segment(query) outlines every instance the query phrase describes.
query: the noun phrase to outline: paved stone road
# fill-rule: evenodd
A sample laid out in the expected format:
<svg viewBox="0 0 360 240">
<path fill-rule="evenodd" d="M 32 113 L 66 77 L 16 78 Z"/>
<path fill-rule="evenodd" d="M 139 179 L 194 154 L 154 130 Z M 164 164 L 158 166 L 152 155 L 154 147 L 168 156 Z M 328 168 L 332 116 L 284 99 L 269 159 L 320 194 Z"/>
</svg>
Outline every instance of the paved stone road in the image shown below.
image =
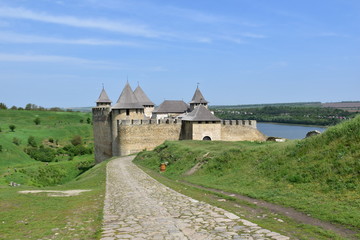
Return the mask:
<svg viewBox="0 0 360 240">
<path fill-rule="evenodd" d="M 107 185 L 104 210 L 104 220 L 103 225 L 102 240 L 127 239 L 238 239 L 267 239 L 284 240 L 289 238 L 262 228 L 255 224 L 240 218 L 233 214 L 224 210 L 196 200 L 181 194 L 161 184 L 150 177 L 132 163 L 133 157 L 124 157 L 109 162 L 107 166 Z"/>
</svg>

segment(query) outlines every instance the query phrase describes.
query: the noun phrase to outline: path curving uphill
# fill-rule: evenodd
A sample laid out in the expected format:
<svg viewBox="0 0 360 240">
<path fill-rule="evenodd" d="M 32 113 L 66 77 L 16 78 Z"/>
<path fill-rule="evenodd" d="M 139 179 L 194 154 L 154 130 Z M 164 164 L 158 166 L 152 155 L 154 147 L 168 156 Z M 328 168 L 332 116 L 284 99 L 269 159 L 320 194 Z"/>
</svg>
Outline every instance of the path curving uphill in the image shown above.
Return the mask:
<svg viewBox="0 0 360 240">
<path fill-rule="evenodd" d="M 179 193 L 169 188 L 158 182 L 149 176 L 132 163 L 134 156 L 129 156 L 116 159 L 108 163 L 107 168 L 107 183 L 104 210 L 104 215 L 102 236 L 101 240 L 128 239 L 238 239 L 267 239 L 284 240 L 289 238 L 278 233 L 262 228 L 257 225 L 220 208 L 212 206 L 206 203 L 198 201 Z"/>
</svg>

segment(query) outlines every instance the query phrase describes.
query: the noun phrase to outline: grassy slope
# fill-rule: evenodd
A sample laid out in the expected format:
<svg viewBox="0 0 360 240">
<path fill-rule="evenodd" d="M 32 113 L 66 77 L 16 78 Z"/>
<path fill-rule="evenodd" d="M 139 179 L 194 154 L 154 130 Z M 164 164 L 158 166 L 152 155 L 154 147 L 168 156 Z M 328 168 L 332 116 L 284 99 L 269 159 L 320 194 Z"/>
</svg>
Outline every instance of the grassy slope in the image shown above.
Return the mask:
<svg viewBox="0 0 360 240">
<path fill-rule="evenodd" d="M 79 175 L 94 159 L 93 155 L 87 155 L 76 157 L 71 161 L 54 162 L 47 164 L 33 160 L 22 151 L 27 145 L 28 136 L 34 136 L 38 144 L 48 145 L 48 138 L 58 140 L 59 147 L 69 144 L 74 135 L 80 135 L 87 144 L 93 144 L 92 125 L 86 123 L 86 119 L 92 115 L 88 113 L 60 112 L 24 111 L 0 110 L 0 145 L 4 146 L 0 156 L 0 222 L 1 226 L 0 239 L 37 239 L 41 238 L 72 239 L 96 239 L 101 225 L 101 220 L 105 188 L 106 170 L 106 163 L 99 164 L 83 174 Z M 79 196 L 67 197 L 48 197 L 45 193 L 39 194 L 19 194 L 18 190 L 40 189 L 30 185 L 53 187 L 42 187 L 41 189 L 61 190 L 76 189 L 91 189 L 92 191 L 84 193 Z M 14 181 L 23 185 L 15 188 L 7 186 L 8 181 Z M 14 137 L 18 138 L 22 143 L 18 146 L 12 143 Z M 10 132 L 8 126 L 13 123 L 16 127 L 15 132 Z M 42 122 L 37 126 L 33 121 L 38 116 Z M 80 123 L 81 119 L 85 123 Z"/>
<path fill-rule="evenodd" d="M 143 152 L 135 159 L 138 163 L 149 168 L 158 169 L 159 162 L 170 162 L 165 175 L 174 179 L 183 179 L 197 184 L 239 193 L 284 205 L 294 207 L 315 217 L 355 228 L 360 228 L 360 170 L 360 116 L 353 120 L 328 129 L 324 134 L 309 139 L 282 143 L 218 142 L 203 142 L 193 141 L 167 142 L 152 152 Z M 200 170 L 188 177 L 183 174 L 198 162 L 205 162 Z"/>
<path fill-rule="evenodd" d="M 4 173 L 8 167 L 12 168 L 18 166 L 38 164 L 22 151 L 27 145 L 27 140 L 29 136 L 34 136 L 38 144 L 45 143 L 50 138 L 57 140 L 60 146 L 62 145 L 69 144 L 70 139 L 75 135 L 79 135 L 82 136 L 84 141 L 88 143 L 93 142 L 92 127 L 90 124 L 80 123 L 81 118 L 85 122 L 89 116 L 91 119 L 91 114 L 87 113 L 61 112 L 29 111 L 5 110 L 0 110 L 0 128 L 3 130 L 0 133 L 0 143 L 3 147 L 3 151 L 0 154 L 0 174 Z M 12 143 L 14 137 L 19 138 L 22 143 L 18 146 Z M 9 125 L 13 123 L 16 127 L 15 132 L 10 132 Z M 36 117 L 39 117 L 41 121 L 40 125 L 36 125 L 33 121 Z"/>
<path fill-rule="evenodd" d="M 18 190 L 28 190 L 32 188 L 23 186 L 16 188 L 0 187 L 0 217 L 1 223 L 0 239 L 98 239 L 101 227 L 103 203 L 104 199 L 106 179 L 106 162 L 103 162 L 77 178 L 63 185 L 44 189 L 58 190 L 81 189 L 91 189 L 92 191 L 83 193 L 78 196 L 66 197 L 48 197 L 45 193 L 41 194 L 19 194 Z"/>
</svg>

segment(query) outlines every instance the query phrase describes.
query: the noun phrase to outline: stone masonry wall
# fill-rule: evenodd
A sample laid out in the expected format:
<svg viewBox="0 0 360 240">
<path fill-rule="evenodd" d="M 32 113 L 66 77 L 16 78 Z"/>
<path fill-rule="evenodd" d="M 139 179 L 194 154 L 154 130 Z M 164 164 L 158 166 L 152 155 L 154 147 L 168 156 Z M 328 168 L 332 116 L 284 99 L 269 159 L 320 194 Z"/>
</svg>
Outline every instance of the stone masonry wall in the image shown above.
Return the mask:
<svg viewBox="0 0 360 240">
<path fill-rule="evenodd" d="M 181 131 L 181 123 L 167 123 L 158 124 L 140 124 L 138 125 L 134 124 L 124 125 L 120 124 L 118 127 L 118 145 L 119 151 L 118 151 L 121 156 L 139 152 L 145 149 L 150 150 L 161 144 L 166 140 L 179 140 Z"/>
<path fill-rule="evenodd" d="M 92 109 L 93 113 L 93 125 L 95 153 L 95 158 L 97 163 L 99 163 L 111 157 L 112 157 L 112 141 L 111 128 L 110 107 L 97 107 Z"/>
<path fill-rule="evenodd" d="M 207 136 L 211 138 L 211 140 L 222 140 L 221 133 L 221 124 L 219 123 L 207 123 L 203 122 L 201 123 L 193 122 L 192 124 L 193 128 L 192 133 L 192 139 L 195 140 L 203 140 L 204 137 Z"/>
<path fill-rule="evenodd" d="M 221 124 L 221 140 L 226 141 L 264 141 L 266 140 L 266 136 L 262 134 L 259 130 L 256 129 L 256 122 L 255 122 L 254 121 L 252 125 L 239 125 L 225 124 Z M 255 126 L 254 128 L 254 122 Z"/>
</svg>

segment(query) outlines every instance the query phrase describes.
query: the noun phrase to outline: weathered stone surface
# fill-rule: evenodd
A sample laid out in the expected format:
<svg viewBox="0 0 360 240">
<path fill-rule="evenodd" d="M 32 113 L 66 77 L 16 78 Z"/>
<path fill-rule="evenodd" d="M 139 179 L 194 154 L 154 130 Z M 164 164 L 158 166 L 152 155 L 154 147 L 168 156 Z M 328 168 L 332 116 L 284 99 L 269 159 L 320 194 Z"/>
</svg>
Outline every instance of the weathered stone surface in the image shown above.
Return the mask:
<svg viewBox="0 0 360 240">
<path fill-rule="evenodd" d="M 102 239 L 106 240 L 121 239 L 209 239 L 288 239 L 289 238 L 262 228 L 255 224 L 222 209 L 193 199 L 174 191 L 154 180 L 134 165 L 131 161 L 134 157 L 124 157 L 109 162 L 107 169 L 107 185 L 104 211 L 103 230 Z"/>
</svg>

